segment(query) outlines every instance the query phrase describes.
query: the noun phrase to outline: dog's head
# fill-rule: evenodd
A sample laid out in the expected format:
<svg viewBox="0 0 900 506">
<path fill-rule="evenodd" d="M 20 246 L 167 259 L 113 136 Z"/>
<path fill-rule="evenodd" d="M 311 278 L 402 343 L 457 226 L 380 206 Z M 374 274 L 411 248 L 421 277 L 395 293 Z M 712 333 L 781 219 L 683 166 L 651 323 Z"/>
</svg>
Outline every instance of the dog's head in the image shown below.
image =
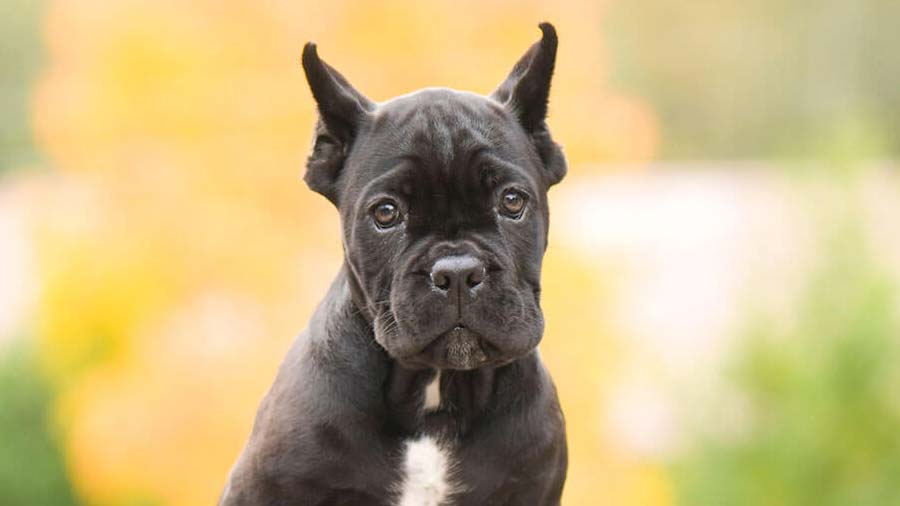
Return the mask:
<svg viewBox="0 0 900 506">
<path fill-rule="evenodd" d="M 562 179 L 566 171 L 564 156 L 548 132 L 545 120 L 558 40 L 553 25 L 542 23 L 542 39 L 533 45 L 513 68 L 506 80 L 488 97 L 445 89 L 426 89 L 376 105 L 353 88 L 343 76 L 319 58 L 314 44 L 305 45 L 302 63 L 320 115 L 305 178 L 310 188 L 326 196 L 340 211 L 347 268 L 354 299 L 373 324 L 376 340 L 394 358 L 410 366 L 463 369 L 507 363 L 531 352 L 543 334 L 543 318 L 539 303 L 541 262 L 547 242 L 548 218 L 547 189 Z"/>
</svg>

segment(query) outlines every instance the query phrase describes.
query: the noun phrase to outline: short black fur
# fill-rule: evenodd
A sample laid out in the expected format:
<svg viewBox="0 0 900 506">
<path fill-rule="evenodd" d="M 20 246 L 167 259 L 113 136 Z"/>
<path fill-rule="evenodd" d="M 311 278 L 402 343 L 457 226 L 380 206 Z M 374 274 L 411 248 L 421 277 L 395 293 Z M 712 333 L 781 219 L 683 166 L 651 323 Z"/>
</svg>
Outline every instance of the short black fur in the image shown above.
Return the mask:
<svg viewBox="0 0 900 506">
<path fill-rule="evenodd" d="M 455 464 L 450 478 L 459 488 L 446 505 L 558 505 L 566 474 L 567 456 L 564 423 L 555 388 L 536 351 L 545 326 L 540 306 L 540 276 L 549 223 L 547 190 L 566 174 L 565 158 L 549 133 L 545 119 L 557 45 L 555 28 L 542 22 L 542 39 L 531 47 L 491 97 L 443 89 L 427 89 L 375 105 L 319 57 L 314 44 L 305 46 L 302 61 L 320 116 L 305 178 L 310 188 L 331 200 L 340 212 L 345 263 L 303 334 L 296 339 L 259 409 L 249 441 L 233 469 L 219 505 L 389 505 L 397 503 L 405 443 L 424 434 L 442 441 Z M 441 406 L 431 412 L 423 409 L 424 389 L 440 370 Z M 510 191 L 525 200 L 524 211 L 511 216 L 498 207 Z M 373 210 L 386 203 L 399 213 L 383 227 L 373 220 Z"/>
</svg>

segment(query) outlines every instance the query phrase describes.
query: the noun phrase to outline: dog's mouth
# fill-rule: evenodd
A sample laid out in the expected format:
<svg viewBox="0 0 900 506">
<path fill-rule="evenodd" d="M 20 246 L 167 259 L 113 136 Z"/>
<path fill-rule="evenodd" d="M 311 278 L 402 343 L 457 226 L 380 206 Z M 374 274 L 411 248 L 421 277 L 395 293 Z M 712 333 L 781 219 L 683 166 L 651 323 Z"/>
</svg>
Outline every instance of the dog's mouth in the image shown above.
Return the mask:
<svg viewBox="0 0 900 506">
<path fill-rule="evenodd" d="M 480 367 L 490 362 L 492 357 L 496 356 L 498 351 L 491 343 L 474 330 L 462 324 L 457 324 L 448 330 L 440 334 L 420 352 L 407 361 L 423 366 L 444 369 L 469 370 Z"/>
</svg>

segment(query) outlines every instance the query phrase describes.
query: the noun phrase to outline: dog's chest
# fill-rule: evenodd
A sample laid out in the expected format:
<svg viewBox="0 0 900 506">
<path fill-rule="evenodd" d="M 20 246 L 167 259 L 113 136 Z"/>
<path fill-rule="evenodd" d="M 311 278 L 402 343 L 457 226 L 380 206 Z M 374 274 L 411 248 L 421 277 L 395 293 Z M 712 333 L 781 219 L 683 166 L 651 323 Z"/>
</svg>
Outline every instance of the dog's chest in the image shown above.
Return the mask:
<svg viewBox="0 0 900 506">
<path fill-rule="evenodd" d="M 438 435 L 423 434 L 407 441 L 404 448 L 401 473 L 402 478 L 397 487 L 398 494 L 396 506 L 445 506 L 451 504 L 452 495 L 461 490 L 461 486 L 454 478 L 454 468 L 453 445 Z M 426 413 L 438 410 L 441 406 L 440 381 L 442 373 L 438 372 L 434 379 L 426 386 L 423 392 L 422 408 Z"/>
</svg>

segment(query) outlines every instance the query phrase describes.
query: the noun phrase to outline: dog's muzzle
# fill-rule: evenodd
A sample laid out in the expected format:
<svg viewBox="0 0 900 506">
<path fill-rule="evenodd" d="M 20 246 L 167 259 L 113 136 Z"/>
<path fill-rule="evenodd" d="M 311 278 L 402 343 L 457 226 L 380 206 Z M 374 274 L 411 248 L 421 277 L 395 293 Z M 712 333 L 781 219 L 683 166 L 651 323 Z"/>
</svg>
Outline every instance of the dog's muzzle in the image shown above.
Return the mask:
<svg viewBox="0 0 900 506">
<path fill-rule="evenodd" d="M 448 311 L 455 313 L 455 323 L 442 333 L 438 334 L 413 360 L 424 365 L 455 369 L 473 369 L 485 364 L 498 351 L 476 331 L 464 324 L 466 307 L 477 299 L 479 291 L 487 280 L 486 268 L 483 262 L 469 253 L 439 257 L 433 264 L 429 276 L 432 291 L 446 299 L 440 303 L 447 305 Z"/>
</svg>

